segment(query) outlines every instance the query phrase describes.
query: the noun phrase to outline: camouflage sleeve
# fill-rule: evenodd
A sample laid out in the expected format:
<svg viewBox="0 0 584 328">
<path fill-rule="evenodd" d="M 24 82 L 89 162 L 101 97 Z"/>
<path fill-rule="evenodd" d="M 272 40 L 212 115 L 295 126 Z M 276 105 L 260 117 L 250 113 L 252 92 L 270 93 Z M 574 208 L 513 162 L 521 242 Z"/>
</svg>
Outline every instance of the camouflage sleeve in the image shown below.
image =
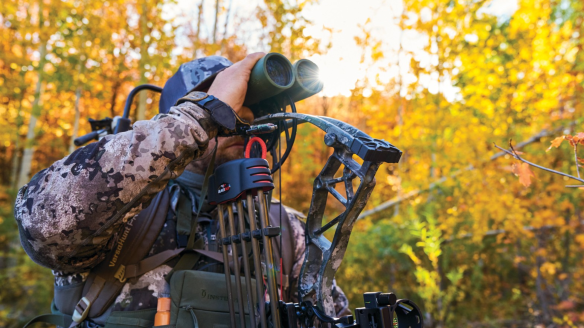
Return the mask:
<svg viewBox="0 0 584 328">
<path fill-rule="evenodd" d="M 332 293 L 334 304 L 336 315 L 338 317 L 344 316 L 352 314 L 349 306 L 349 302 L 347 297 L 341 288 L 337 284 L 335 279 L 333 279 Z"/>
<path fill-rule="evenodd" d="M 301 269 L 304 262 L 305 254 L 305 232 L 306 228 L 304 222 L 299 219 L 297 211 L 286 208 L 286 209 L 289 214 L 291 229 L 293 233 L 294 257 L 295 255 L 294 263 L 290 277 L 291 285 L 291 297 L 294 302 L 299 302 L 298 297 L 298 285 Z M 342 290 L 337 284 L 335 279 L 333 279 L 332 295 L 337 317 L 343 316 L 351 314 L 347 297 Z"/>
<path fill-rule="evenodd" d="M 29 183 L 19 190 L 15 206 L 15 216 L 20 229 L 22 247 L 34 261 L 53 270 L 75 273 L 86 270 L 98 264 L 113 245 L 116 233 L 128 219 L 138 214 L 167 183 L 170 178 L 180 175 L 188 163 L 199 156 L 206 150 L 210 138 L 215 138 L 218 127 L 203 109 L 189 102 L 171 108 L 169 114 L 160 114 L 149 120 L 135 122 L 132 131 L 107 136 L 99 141 L 83 147 L 36 174 Z"/>
</svg>

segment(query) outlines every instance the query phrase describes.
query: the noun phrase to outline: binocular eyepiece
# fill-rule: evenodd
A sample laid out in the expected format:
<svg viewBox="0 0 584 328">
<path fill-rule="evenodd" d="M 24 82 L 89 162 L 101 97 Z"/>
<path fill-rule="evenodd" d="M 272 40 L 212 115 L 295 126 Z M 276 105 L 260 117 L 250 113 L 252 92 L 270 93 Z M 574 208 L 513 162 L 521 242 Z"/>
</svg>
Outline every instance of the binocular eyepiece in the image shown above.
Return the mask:
<svg viewBox="0 0 584 328">
<path fill-rule="evenodd" d="M 309 97 L 321 91 L 323 87 L 323 84 L 319 77 L 319 67 L 311 61 L 306 59 L 301 59 L 292 65 L 286 57 L 278 53 L 269 53 L 258 61 L 253 68 L 251 73 L 244 105 L 249 106 L 257 117 L 274 112 L 273 107 L 275 102 L 277 107 L 282 107 L 282 105 L 287 103 L 285 95 L 289 96 L 294 103 Z"/>
</svg>

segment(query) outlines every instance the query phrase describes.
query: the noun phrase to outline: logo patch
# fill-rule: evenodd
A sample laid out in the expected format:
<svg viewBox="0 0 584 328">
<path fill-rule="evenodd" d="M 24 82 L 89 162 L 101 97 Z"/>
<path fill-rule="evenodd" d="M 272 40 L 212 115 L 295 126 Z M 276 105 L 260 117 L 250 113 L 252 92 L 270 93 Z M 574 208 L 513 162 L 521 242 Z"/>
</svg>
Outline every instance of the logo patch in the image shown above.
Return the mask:
<svg viewBox="0 0 584 328">
<path fill-rule="evenodd" d="M 214 300 L 224 301 L 228 301 L 228 297 L 225 295 L 215 295 L 208 293 L 207 292 L 205 289 L 202 289 L 202 293 L 201 295 L 203 299 Z"/>
<path fill-rule="evenodd" d="M 229 191 L 231 187 L 230 188 L 230 184 L 226 183 L 222 183 L 219 187 L 218 190 L 218 194 L 223 194 Z"/>
</svg>

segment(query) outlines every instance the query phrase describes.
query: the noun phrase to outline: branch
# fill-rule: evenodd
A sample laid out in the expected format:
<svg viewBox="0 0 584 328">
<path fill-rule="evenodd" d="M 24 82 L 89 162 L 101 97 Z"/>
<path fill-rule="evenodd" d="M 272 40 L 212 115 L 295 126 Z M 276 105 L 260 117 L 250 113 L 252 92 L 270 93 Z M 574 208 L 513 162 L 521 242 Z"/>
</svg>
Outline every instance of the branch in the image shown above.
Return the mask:
<svg viewBox="0 0 584 328">
<path fill-rule="evenodd" d="M 579 167 L 577 153 L 577 143 L 575 143 L 573 147 L 574 149 L 574 156 L 576 168 L 578 176 L 578 178 L 581 178 L 579 170 Z"/>
<path fill-rule="evenodd" d="M 528 161 L 519 156 L 512 146 L 510 144 L 511 151 L 502 148 L 495 144 L 494 145 L 495 147 L 512 156 L 516 159 L 521 161 L 529 165 L 540 169 L 549 172 L 570 178 L 571 179 L 584 183 L 584 179 L 577 177 L 558 171 L 541 166 Z"/>
<path fill-rule="evenodd" d="M 458 171 L 449 176 L 441 178 L 431 183 L 425 188 L 412 191 L 400 196 L 391 199 L 370 210 L 365 211 L 357 218 L 360 219 L 369 216 L 395 206 L 403 201 L 422 193 L 430 190 L 449 179 L 455 178 L 455 177 L 464 172 L 470 171 L 475 169 L 474 165 L 470 165 L 465 168 Z M 528 139 L 521 142 L 516 145 L 515 148 L 519 149 L 538 141 L 542 138 L 555 134 L 560 131 L 564 130 L 566 127 L 563 126 L 549 131 L 545 129 L 534 135 Z M 489 158 L 490 159 L 484 162 L 495 160 L 507 154 L 503 151 L 495 154 Z M 570 126 L 576 123 L 575 122 L 571 122 Z"/>
</svg>

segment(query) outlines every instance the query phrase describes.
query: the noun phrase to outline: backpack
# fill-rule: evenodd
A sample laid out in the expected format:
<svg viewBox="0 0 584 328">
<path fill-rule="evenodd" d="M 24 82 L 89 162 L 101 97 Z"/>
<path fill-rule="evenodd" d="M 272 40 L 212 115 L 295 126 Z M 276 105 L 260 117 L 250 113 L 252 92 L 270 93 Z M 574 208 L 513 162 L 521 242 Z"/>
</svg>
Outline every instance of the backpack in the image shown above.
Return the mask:
<svg viewBox="0 0 584 328">
<path fill-rule="evenodd" d="M 171 287 L 171 298 L 172 302 L 171 321 L 177 327 L 181 327 L 189 320 L 188 327 L 196 327 L 200 322 L 205 327 L 214 321 L 220 327 L 225 325 L 229 326 L 228 311 L 220 302 L 211 303 L 202 295 L 207 292 L 195 291 L 194 285 L 203 286 L 216 285 L 213 296 L 220 298 L 227 293 L 224 273 L 213 273 L 191 270 L 202 255 L 223 263 L 221 253 L 203 250 L 200 243 L 192 241 L 188 236 L 193 234 L 198 223 L 191 217 L 190 200 L 186 197 L 180 197 L 177 213 L 177 231 L 179 237 L 187 235 L 187 239 L 192 242 L 187 247 L 164 251 L 146 258 L 166 221 L 170 203 L 169 191 L 167 187 L 155 196 L 148 207 L 127 222 L 113 249 L 99 265 L 92 269 L 84 282 L 66 286 L 56 286 L 50 314 L 41 315 L 28 322 L 24 327 L 40 322 L 50 323 L 64 328 L 76 326 L 88 318 L 95 322 L 105 323 L 106 328 L 152 327 L 156 309 L 150 309 L 135 311 L 111 311 L 112 305 L 128 279 L 138 277 L 179 256 L 179 260 L 167 277 Z M 270 225 L 280 226 L 280 214 L 282 218 L 282 248 L 278 237 L 274 245 L 274 263 L 281 263 L 281 273 L 277 278 L 277 282 L 285 292 L 282 296 L 285 301 L 292 297 L 290 287 L 289 278 L 294 262 L 293 235 L 286 209 L 278 202 L 271 202 L 270 211 Z M 280 248 L 282 256 L 280 260 Z"/>
</svg>

